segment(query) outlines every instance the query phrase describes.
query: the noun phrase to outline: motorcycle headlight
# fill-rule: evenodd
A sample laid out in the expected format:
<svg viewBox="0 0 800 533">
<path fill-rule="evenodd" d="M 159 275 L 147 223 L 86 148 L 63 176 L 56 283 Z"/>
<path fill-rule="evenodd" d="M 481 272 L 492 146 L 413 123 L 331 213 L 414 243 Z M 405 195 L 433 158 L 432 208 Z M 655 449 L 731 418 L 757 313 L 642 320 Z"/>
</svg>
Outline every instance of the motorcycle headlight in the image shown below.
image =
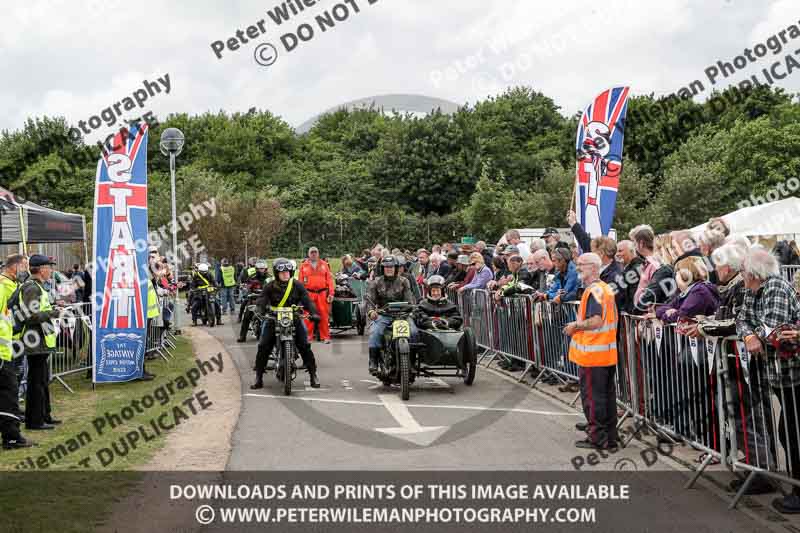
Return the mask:
<svg viewBox="0 0 800 533">
<path fill-rule="evenodd" d="M 282 327 L 288 327 L 290 326 L 292 321 L 287 317 L 283 317 L 280 322 Z"/>
</svg>

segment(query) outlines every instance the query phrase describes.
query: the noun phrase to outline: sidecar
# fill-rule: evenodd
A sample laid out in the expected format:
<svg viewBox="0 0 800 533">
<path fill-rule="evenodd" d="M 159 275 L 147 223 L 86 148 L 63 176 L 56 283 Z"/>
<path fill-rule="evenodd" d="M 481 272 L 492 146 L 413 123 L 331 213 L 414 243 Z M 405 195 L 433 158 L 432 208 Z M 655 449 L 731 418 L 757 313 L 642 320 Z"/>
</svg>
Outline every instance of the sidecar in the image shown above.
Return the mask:
<svg viewBox="0 0 800 533">
<path fill-rule="evenodd" d="M 470 386 L 474 382 L 477 364 L 477 347 L 474 334 L 468 326 L 462 330 L 438 329 L 418 330 L 418 340 L 413 346 L 416 353 L 416 360 L 417 374 L 424 376 L 451 376 L 462 377 L 465 384 Z"/>
<path fill-rule="evenodd" d="M 337 278 L 337 290 L 334 296 L 331 308 L 330 319 L 330 329 L 333 334 L 340 334 L 355 328 L 359 335 L 363 335 L 366 327 L 366 317 L 363 299 L 363 294 L 365 289 L 363 281 L 350 278 L 345 279 Z M 348 291 L 343 291 L 339 290 L 342 286 L 343 282 L 347 282 Z"/>
</svg>

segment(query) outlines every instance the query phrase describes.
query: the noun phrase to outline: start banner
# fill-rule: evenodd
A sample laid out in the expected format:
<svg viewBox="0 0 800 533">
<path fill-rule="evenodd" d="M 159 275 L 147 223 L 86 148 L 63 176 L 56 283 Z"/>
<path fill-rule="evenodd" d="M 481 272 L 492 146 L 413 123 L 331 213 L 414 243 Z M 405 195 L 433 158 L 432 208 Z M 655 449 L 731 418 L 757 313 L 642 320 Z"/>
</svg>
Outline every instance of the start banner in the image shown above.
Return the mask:
<svg viewBox="0 0 800 533">
<path fill-rule="evenodd" d="M 95 192 L 93 253 L 94 261 L 93 277 L 96 289 L 93 301 L 94 332 L 93 336 L 94 382 L 115 382 L 128 381 L 141 377 L 146 347 L 146 311 L 149 277 L 147 256 L 148 242 L 147 179 L 147 124 L 143 123 L 129 130 L 123 129 L 113 138 L 113 150 L 106 152 L 98 163 Z"/>
</svg>

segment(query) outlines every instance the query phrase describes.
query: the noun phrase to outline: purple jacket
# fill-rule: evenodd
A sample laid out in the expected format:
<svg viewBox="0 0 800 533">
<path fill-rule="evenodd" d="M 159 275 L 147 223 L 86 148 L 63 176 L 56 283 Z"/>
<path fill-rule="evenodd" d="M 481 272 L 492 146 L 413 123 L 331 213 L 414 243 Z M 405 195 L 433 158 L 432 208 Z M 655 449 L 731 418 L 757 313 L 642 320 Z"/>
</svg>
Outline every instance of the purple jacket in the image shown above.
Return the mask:
<svg viewBox="0 0 800 533">
<path fill-rule="evenodd" d="M 698 282 L 692 286 L 684 297 L 677 293 L 667 304 L 656 307 L 656 316 L 661 320 L 668 323 L 674 323 L 680 318 L 684 318 L 693 317 L 698 315 L 713 316 L 720 304 L 720 297 L 715 286 L 708 282 Z M 668 318 L 666 315 L 667 309 L 675 309 L 677 313 Z"/>
<path fill-rule="evenodd" d="M 493 280 L 493 275 L 492 270 L 488 267 L 484 265 L 484 267 L 480 271 L 476 273 L 471 282 L 464 287 L 464 289 L 485 289 L 489 281 Z"/>
</svg>

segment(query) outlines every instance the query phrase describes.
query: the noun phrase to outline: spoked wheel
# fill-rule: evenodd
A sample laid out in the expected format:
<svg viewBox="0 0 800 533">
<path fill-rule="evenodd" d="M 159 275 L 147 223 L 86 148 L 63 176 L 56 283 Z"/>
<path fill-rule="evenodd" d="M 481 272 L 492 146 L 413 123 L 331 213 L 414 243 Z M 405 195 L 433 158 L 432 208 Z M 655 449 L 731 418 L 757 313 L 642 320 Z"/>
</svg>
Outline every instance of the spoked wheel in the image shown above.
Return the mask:
<svg viewBox="0 0 800 533">
<path fill-rule="evenodd" d="M 283 341 L 281 365 L 283 365 L 283 373 L 284 393 L 287 397 L 291 394 L 292 382 L 292 366 L 294 359 L 294 345 L 292 341 Z"/>
<path fill-rule="evenodd" d="M 467 328 L 464 333 L 464 349 L 463 358 L 465 366 L 465 370 L 463 380 L 466 385 L 472 385 L 474 381 L 477 367 L 477 349 L 474 335 L 471 329 Z"/>
<path fill-rule="evenodd" d="M 357 331 L 359 336 L 363 336 L 365 331 L 365 320 L 362 314 L 360 307 L 356 305 L 355 310 L 355 316 Z"/>
<path fill-rule="evenodd" d="M 207 322 L 209 327 L 214 327 L 215 321 L 216 316 L 213 302 L 209 300 L 206 306 L 206 315 L 208 318 Z"/>
<path fill-rule="evenodd" d="M 410 351 L 407 339 L 397 339 L 397 350 L 399 361 L 399 367 L 401 391 L 401 397 L 403 401 L 409 400 L 410 394 L 410 374 L 411 370 L 410 365 Z"/>
</svg>

